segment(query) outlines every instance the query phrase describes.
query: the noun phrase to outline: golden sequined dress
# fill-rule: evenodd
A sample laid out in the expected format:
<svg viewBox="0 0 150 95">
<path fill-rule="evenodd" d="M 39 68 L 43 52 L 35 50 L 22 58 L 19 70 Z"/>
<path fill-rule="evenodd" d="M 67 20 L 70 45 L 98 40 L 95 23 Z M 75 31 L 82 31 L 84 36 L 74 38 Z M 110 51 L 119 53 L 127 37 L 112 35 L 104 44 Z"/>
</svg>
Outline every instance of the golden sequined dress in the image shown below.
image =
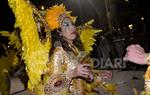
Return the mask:
<svg viewBox="0 0 150 95">
<path fill-rule="evenodd" d="M 78 78 L 71 79 L 70 76 L 72 76 L 73 69 L 74 70 L 77 66 L 77 65 L 81 63 L 80 60 L 84 58 L 81 58 L 84 56 L 85 58 L 85 53 L 81 52 L 80 53 L 76 47 L 73 48 L 73 51 L 75 52 L 67 51 L 69 52 L 65 51 L 62 47 L 56 47 L 54 51 L 52 57 L 51 55 L 50 61 L 48 65 L 49 69 L 50 69 L 49 73 L 50 77 L 48 77 L 47 82 L 44 89 L 46 95 L 87 95 L 86 92 L 88 93 L 88 91 L 83 91 L 86 89 L 83 89 L 88 87 L 83 87 L 87 83 L 84 79 Z M 89 95 L 93 95 L 95 94 L 91 94 Z"/>
<path fill-rule="evenodd" d="M 145 74 L 145 87 L 144 85 L 145 90 L 145 94 L 143 95 L 150 95 L 150 67 L 149 65 Z M 149 64 L 150 64 L 150 55 L 148 55 L 146 59 L 146 63 Z"/>
</svg>

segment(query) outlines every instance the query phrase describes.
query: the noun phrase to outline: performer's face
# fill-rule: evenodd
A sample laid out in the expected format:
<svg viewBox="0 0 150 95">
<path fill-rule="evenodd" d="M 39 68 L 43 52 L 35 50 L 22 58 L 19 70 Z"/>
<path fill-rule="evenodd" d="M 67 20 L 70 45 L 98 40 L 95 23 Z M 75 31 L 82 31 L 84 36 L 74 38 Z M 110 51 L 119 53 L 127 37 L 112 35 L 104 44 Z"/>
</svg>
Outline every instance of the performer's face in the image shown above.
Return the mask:
<svg viewBox="0 0 150 95">
<path fill-rule="evenodd" d="M 64 37 L 68 40 L 72 40 L 73 41 L 76 37 L 76 28 L 74 24 L 70 18 L 66 18 L 62 21 L 61 25 L 61 29 L 62 33 L 61 31 L 63 37 Z"/>
</svg>

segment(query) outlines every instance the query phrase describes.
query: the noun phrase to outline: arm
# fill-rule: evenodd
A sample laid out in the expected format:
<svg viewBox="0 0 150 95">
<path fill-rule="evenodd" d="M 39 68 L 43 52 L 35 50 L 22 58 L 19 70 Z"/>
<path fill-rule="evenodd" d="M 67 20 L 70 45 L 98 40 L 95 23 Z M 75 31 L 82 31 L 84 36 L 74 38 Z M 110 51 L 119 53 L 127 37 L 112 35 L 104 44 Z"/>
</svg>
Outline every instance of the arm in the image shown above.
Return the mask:
<svg viewBox="0 0 150 95">
<path fill-rule="evenodd" d="M 144 48 L 140 47 L 142 46 L 136 45 L 131 45 L 129 46 L 128 46 L 126 50 L 127 50 L 127 52 L 124 58 L 124 59 L 135 63 L 138 64 L 144 65 L 145 64 L 150 65 L 150 54 L 149 53 L 145 53 Z M 148 66 L 147 71 L 146 71 L 144 79 L 145 79 L 145 84 L 144 88 L 145 86 L 145 92 L 146 90 L 145 94 L 149 94 L 150 92 L 150 81 L 149 83 L 150 77 L 150 66 Z"/>
<path fill-rule="evenodd" d="M 51 70 L 49 70 L 51 74 L 49 75 L 56 74 L 61 74 L 65 75 L 67 79 L 71 81 L 73 77 L 74 78 L 77 77 L 81 76 L 79 77 L 90 78 L 88 77 L 92 78 L 92 76 L 90 70 L 87 68 L 85 68 L 90 66 L 87 64 L 77 64 L 79 65 L 75 68 L 70 70 L 67 70 L 67 64 L 69 63 L 64 64 L 65 58 L 64 59 L 63 49 L 60 47 L 55 49 L 53 54 L 50 60 L 52 61 L 49 63 L 49 69 Z"/>
<path fill-rule="evenodd" d="M 64 74 L 64 73 L 66 69 L 66 65 L 64 63 L 63 65 L 64 59 L 63 51 L 62 47 L 56 47 L 53 52 L 53 53 L 50 58 L 50 62 L 48 64 L 49 72 L 48 72 L 50 76 L 56 74 Z"/>
<path fill-rule="evenodd" d="M 127 51 L 125 56 L 124 59 L 126 61 L 130 61 L 134 63 L 144 65 L 149 63 L 148 60 L 149 56 L 148 58 L 149 54 L 147 53 L 145 53 L 144 48 L 140 47 L 142 46 L 136 45 L 131 45 L 127 47 L 126 50 Z"/>
<path fill-rule="evenodd" d="M 66 92 L 68 88 L 71 81 L 67 79 L 67 77 L 65 73 L 64 73 L 66 70 L 67 65 L 66 67 L 64 63 L 63 65 L 64 59 L 63 51 L 62 47 L 56 47 L 52 55 L 51 54 L 50 62 L 48 64 L 49 71 L 49 75 L 50 76 L 46 77 L 46 82 L 44 88 L 44 90 L 46 94 L 55 95 L 57 93 L 66 93 L 64 94 L 62 95 L 65 95 L 67 93 L 68 92 Z"/>
</svg>

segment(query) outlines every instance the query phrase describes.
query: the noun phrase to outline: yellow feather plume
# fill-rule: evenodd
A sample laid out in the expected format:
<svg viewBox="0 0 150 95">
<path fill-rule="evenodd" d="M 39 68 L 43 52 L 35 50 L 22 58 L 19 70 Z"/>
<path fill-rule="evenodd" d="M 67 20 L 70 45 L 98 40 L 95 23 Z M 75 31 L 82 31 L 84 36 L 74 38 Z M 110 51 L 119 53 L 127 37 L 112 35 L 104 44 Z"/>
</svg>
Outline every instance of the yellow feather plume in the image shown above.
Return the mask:
<svg viewBox="0 0 150 95">
<path fill-rule="evenodd" d="M 97 33 L 102 31 L 103 30 L 98 30 L 93 28 L 91 25 L 91 24 L 95 21 L 91 20 L 87 22 L 87 24 L 86 22 L 84 26 L 79 27 L 79 31 L 78 29 L 80 36 L 81 41 L 83 44 L 83 46 L 86 52 L 88 53 L 93 50 L 92 45 L 94 45 L 95 41 L 96 41 L 94 37 L 96 34 Z"/>
<path fill-rule="evenodd" d="M 1 36 L 7 37 L 10 36 L 10 32 L 6 31 L 0 31 Z"/>
<path fill-rule="evenodd" d="M 13 66 L 15 66 L 18 62 L 17 52 L 14 51 L 16 50 L 11 50 L 8 52 L 10 53 L 5 56 L 2 56 L 0 59 L 0 70 L 5 69 L 9 71 L 12 69 L 9 69 Z"/>
<path fill-rule="evenodd" d="M 22 48 L 23 52 L 23 54 L 22 56 L 25 61 L 26 66 L 26 70 L 29 78 L 28 87 L 31 91 L 32 90 L 40 84 L 41 80 L 41 76 L 47 69 L 46 62 L 47 64 L 48 60 L 49 52 L 51 44 L 50 38 L 46 40 L 48 41 L 44 44 L 41 43 L 39 37 L 36 24 L 33 17 L 33 11 L 31 7 L 28 3 L 23 0 L 8 0 L 9 2 L 9 4 L 13 11 L 15 15 L 16 19 L 15 27 L 19 27 L 21 30 L 20 34 L 23 46 Z"/>
<path fill-rule="evenodd" d="M 11 33 L 7 31 L 0 31 L 1 36 L 8 37 L 9 39 L 9 43 L 8 44 L 12 46 L 14 46 L 14 48 L 15 48 L 19 51 L 21 51 L 22 44 L 19 38 L 19 36 L 16 32 L 18 31 L 15 31 Z"/>
</svg>

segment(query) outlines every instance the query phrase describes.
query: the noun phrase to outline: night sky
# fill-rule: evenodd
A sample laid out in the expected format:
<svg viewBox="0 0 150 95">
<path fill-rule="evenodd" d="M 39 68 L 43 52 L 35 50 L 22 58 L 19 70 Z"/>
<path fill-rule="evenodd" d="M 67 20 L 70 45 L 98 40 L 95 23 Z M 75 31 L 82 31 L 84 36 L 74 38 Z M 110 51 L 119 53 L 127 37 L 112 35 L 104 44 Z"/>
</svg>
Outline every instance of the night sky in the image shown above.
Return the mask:
<svg viewBox="0 0 150 95">
<path fill-rule="evenodd" d="M 73 15 L 78 16 L 77 25 L 84 23 L 89 20 L 93 18 L 95 21 L 94 26 L 103 29 L 108 28 L 107 18 L 106 14 L 106 10 L 104 0 L 31 0 L 39 9 L 41 5 L 43 5 L 47 8 L 53 5 L 53 4 L 57 4 L 64 3 L 68 10 L 71 10 Z M 148 0 L 111 0 L 107 0 L 107 3 L 108 9 L 110 13 L 110 18 L 112 26 L 116 26 L 126 25 L 131 23 L 135 23 L 136 21 L 142 17 L 145 17 L 148 21 L 150 17 L 150 11 L 149 13 L 150 5 L 150 1 Z M 0 30 L 13 30 L 14 18 L 14 16 L 7 3 L 8 3 L 7 0 L 0 0 Z"/>
<path fill-rule="evenodd" d="M 7 30 L 12 31 L 13 30 L 13 26 L 15 21 L 15 17 L 14 17 L 13 13 L 9 7 L 8 4 L 7 0 L 0 0 L 0 30 Z"/>
</svg>

